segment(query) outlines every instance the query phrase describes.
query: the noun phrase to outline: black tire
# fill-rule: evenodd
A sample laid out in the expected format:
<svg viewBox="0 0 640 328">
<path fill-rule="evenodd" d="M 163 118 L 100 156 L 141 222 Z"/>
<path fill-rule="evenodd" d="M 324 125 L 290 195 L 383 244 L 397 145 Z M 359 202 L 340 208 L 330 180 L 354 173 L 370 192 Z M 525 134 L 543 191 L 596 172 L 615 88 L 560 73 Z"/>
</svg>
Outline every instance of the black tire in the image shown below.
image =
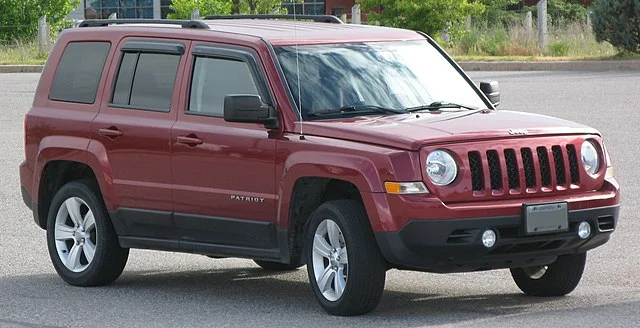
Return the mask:
<svg viewBox="0 0 640 328">
<path fill-rule="evenodd" d="M 376 308 L 382 296 L 384 290 L 386 271 L 386 265 L 375 241 L 374 236 L 365 211 L 360 203 L 350 200 L 336 200 L 324 203 L 311 215 L 305 241 L 305 247 L 308 275 L 314 293 L 322 308 L 329 314 L 343 316 L 361 315 L 369 312 Z M 336 224 L 343 237 L 348 259 L 347 264 L 343 264 L 346 268 L 346 277 L 343 276 L 345 283 L 341 296 L 335 300 L 330 300 L 321 292 L 317 282 L 314 270 L 313 249 L 315 235 L 318 228 L 325 220 L 329 220 Z M 334 273 L 333 283 L 328 284 L 335 286 L 335 277 L 340 271 Z"/>
<path fill-rule="evenodd" d="M 255 263 L 262 268 L 266 270 L 273 271 L 290 271 L 295 270 L 301 267 L 303 265 L 301 264 L 288 264 L 276 262 L 258 260 L 254 260 Z"/>
<path fill-rule="evenodd" d="M 511 269 L 511 274 L 518 287 L 527 295 L 548 297 L 549 296 L 563 296 L 573 291 L 577 286 L 581 279 L 586 263 L 586 253 L 559 256 L 556 261 L 546 266 L 546 272 L 537 278 L 533 273 L 537 268 L 517 268 Z"/>
<path fill-rule="evenodd" d="M 129 249 L 119 247 L 118 239 L 97 188 L 91 181 L 73 181 L 61 187 L 52 200 L 47 223 L 47 241 L 50 257 L 55 269 L 61 278 L 70 285 L 79 286 L 98 286 L 110 284 L 120 276 L 128 259 Z M 55 238 L 56 218 L 61 207 L 71 198 L 76 198 L 85 202 L 79 207 L 87 211 L 91 210 L 96 225 L 90 230 L 94 233 L 87 238 L 91 241 L 95 251 L 91 262 L 84 251 L 78 258 L 81 264 L 84 256 L 84 269 L 76 272 L 66 267 L 59 255 Z M 73 222 L 70 215 L 66 215 L 68 226 L 73 229 Z M 65 245 L 79 245 L 71 240 L 67 240 Z M 60 251 L 70 257 L 72 252 Z M 83 251 L 87 247 L 82 239 Z"/>
</svg>

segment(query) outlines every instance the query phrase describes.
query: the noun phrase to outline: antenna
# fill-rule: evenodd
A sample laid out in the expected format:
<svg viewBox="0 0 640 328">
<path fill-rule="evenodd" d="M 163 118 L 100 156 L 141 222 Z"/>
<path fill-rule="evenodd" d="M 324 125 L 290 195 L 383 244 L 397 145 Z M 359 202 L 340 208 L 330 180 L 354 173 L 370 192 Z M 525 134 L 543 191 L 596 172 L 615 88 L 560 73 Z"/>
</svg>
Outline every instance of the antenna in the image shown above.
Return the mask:
<svg viewBox="0 0 640 328">
<path fill-rule="evenodd" d="M 293 5 L 293 15 L 294 33 L 295 45 L 294 45 L 296 56 L 296 70 L 298 103 L 297 104 L 298 108 L 298 112 L 300 119 L 300 140 L 305 140 L 303 129 L 302 101 L 301 96 L 300 74 L 299 63 L 298 35 L 297 34 L 297 15 L 296 10 L 297 0 Z"/>
</svg>

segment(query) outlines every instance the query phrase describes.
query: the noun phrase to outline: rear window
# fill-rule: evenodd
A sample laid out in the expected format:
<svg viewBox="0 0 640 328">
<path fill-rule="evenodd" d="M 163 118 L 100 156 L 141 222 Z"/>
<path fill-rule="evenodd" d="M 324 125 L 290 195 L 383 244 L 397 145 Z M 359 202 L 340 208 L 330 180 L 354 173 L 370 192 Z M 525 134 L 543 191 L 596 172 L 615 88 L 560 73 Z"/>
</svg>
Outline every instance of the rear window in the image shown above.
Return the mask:
<svg viewBox="0 0 640 328">
<path fill-rule="evenodd" d="M 141 109 L 160 111 L 169 111 L 173 94 L 173 90 L 178 68 L 180 61 L 180 55 L 156 53 L 124 53 L 122 59 L 118 74 L 112 99 L 112 105 Z"/>
<path fill-rule="evenodd" d="M 68 44 L 65 49 L 55 74 L 49 96 L 51 100 L 79 103 L 93 104 L 95 101 L 98 86 L 111 45 L 109 42 L 73 42 Z"/>
</svg>

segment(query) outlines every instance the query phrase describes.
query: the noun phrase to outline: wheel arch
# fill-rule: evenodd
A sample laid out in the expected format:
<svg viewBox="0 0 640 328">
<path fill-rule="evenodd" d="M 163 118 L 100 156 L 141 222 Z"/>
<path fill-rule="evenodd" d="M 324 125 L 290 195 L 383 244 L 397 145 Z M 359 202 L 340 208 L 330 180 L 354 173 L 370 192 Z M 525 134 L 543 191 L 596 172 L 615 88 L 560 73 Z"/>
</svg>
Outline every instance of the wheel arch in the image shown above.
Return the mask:
<svg viewBox="0 0 640 328">
<path fill-rule="evenodd" d="M 66 160 L 53 160 L 46 163 L 41 172 L 38 190 L 38 197 L 39 201 L 37 205 L 37 223 L 41 228 L 46 229 L 46 226 L 51 202 L 59 189 L 66 184 L 73 181 L 82 180 L 89 180 L 97 186 L 97 179 L 92 169 L 86 164 L 81 162 Z"/>
</svg>

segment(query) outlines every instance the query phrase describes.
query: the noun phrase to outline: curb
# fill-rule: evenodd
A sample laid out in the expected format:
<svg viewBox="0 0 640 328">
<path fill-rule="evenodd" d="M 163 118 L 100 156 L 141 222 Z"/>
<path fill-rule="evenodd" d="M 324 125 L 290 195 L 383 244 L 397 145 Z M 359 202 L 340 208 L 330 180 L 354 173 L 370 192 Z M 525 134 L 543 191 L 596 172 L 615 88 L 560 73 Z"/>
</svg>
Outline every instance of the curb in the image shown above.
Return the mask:
<svg viewBox="0 0 640 328">
<path fill-rule="evenodd" d="M 43 65 L 0 65 L 0 73 L 41 73 L 43 68 Z"/>
<path fill-rule="evenodd" d="M 640 71 L 640 60 L 603 60 L 599 61 L 494 61 L 461 61 L 457 63 L 466 71 L 582 71 L 591 72 L 614 71 Z M 43 65 L 0 65 L 0 73 L 39 73 L 43 70 Z"/>
<path fill-rule="evenodd" d="M 601 60 L 599 61 L 498 61 L 494 62 L 488 61 L 463 61 L 457 63 L 466 71 L 582 71 L 591 72 L 614 71 L 640 71 L 640 60 Z"/>
</svg>

